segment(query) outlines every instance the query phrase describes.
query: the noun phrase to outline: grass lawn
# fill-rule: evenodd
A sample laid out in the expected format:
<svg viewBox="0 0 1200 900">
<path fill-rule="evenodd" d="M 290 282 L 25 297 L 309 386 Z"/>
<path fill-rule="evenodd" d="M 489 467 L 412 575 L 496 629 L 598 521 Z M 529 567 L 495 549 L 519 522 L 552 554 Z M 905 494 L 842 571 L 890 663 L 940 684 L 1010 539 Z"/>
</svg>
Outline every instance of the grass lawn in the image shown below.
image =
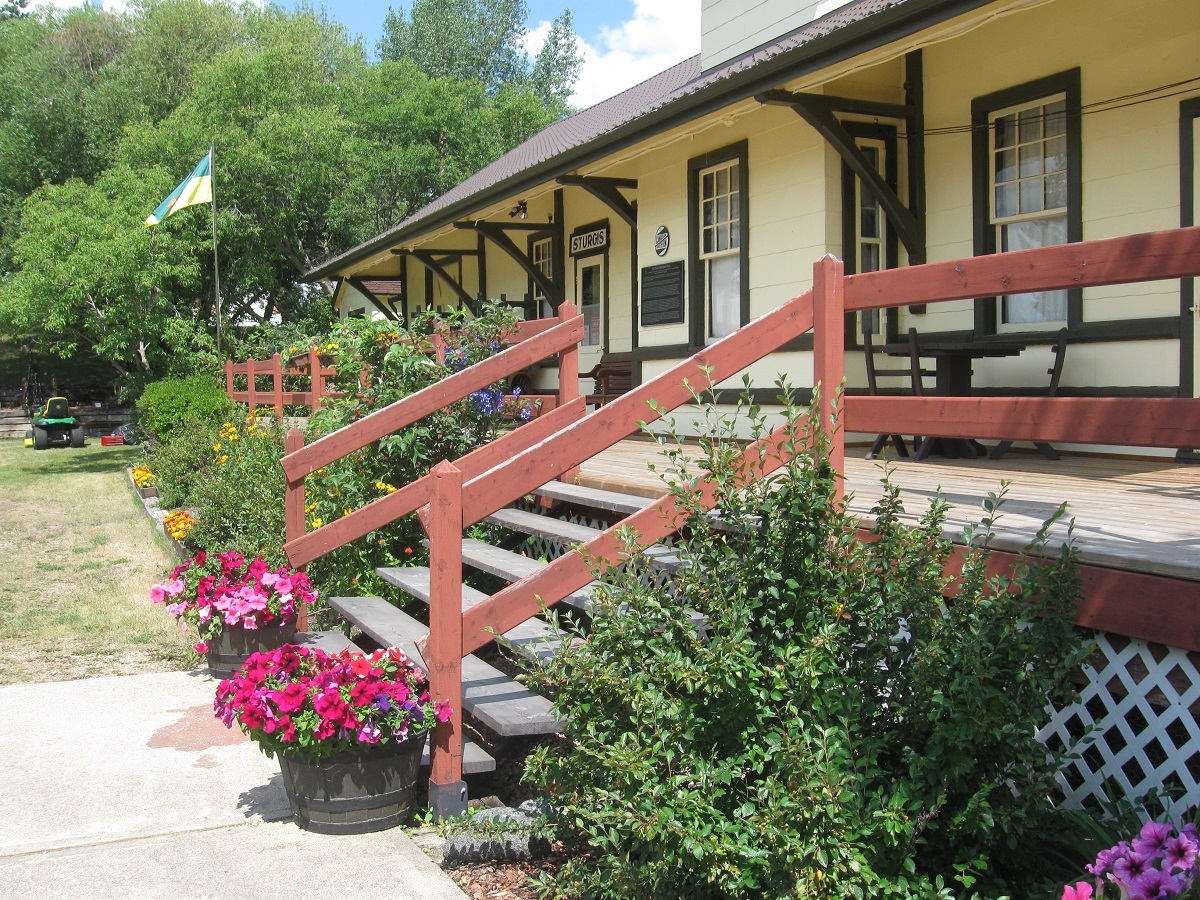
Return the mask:
<svg viewBox="0 0 1200 900">
<path fill-rule="evenodd" d="M 149 588 L 179 562 L 145 513 L 124 470 L 142 459 L 141 448 L 105 448 L 93 437 L 85 448 L 33 451 L 18 440 L 0 440 L 0 685 L 192 668 L 198 660 L 172 618 L 148 600 Z"/>
</svg>

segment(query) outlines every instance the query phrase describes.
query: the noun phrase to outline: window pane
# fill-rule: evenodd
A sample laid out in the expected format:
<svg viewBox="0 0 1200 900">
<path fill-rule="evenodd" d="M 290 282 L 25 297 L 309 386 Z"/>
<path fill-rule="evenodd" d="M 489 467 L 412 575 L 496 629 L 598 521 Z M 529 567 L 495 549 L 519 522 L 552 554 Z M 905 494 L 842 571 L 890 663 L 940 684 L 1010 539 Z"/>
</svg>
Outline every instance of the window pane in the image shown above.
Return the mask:
<svg viewBox="0 0 1200 900">
<path fill-rule="evenodd" d="M 734 218 L 729 227 L 729 237 L 730 249 L 740 248 L 740 218 Z"/>
<path fill-rule="evenodd" d="M 1015 116 L 1010 114 L 996 118 L 994 129 L 995 139 L 995 147 L 1000 148 L 1009 147 L 1015 145 Z"/>
<path fill-rule="evenodd" d="M 715 176 L 715 189 L 717 194 L 727 194 L 729 190 L 729 176 L 728 169 L 723 168 L 716 171 Z"/>
<path fill-rule="evenodd" d="M 880 245 L 871 243 L 865 243 L 860 246 L 860 251 L 859 272 L 872 272 L 880 270 Z"/>
<path fill-rule="evenodd" d="M 1000 217 L 1008 217 L 1016 214 L 1017 210 L 1016 206 L 1017 192 L 1016 184 L 1011 183 L 997 186 L 995 193 L 995 216 Z"/>
<path fill-rule="evenodd" d="M 860 223 L 860 236 L 864 238 L 879 238 L 879 220 L 878 209 L 874 204 L 868 207 L 866 206 L 861 210 Z"/>
<path fill-rule="evenodd" d="M 736 192 L 740 189 L 739 178 L 739 174 L 740 166 L 735 163 L 730 166 L 728 170 L 729 174 L 729 190 L 732 192 Z"/>
<path fill-rule="evenodd" d="M 1023 145 L 1019 150 L 1020 160 L 1020 176 L 1025 177 L 1042 175 L 1042 149 L 1040 144 Z"/>
<path fill-rule="evenodd" d="M 1042 122 L 1042 111 L 1040 107 L 1031 108 L 1019 112 L 1019 141 L 1023 143 L 1040 140 L 1042 136 L 1041 126 Z"/>
<path fill-rule="evenodd" d="M 1002 323 L 1007 324 L 1025 324 L 1065 322 L 1067 317 L 1067 292 L 1063 290 L 1013 295 L 1002 298 Z"/>
<path fill-rule="evenodd" d="M 1042 179 L 1033 179 L 1020 182 L 1020 213 L 1027 213 L 1042 211 L 1044 200 Z"/>
<path fill-rule="evenodd" d="M 709 292 L 709 310 L 710 314 L 709 337 L 718 338 L 733 333 L 740 325 L 740 257 L 735 254 L 708 260 Z"/>
<path fill-rule="evenodd" d="M 1006 252 L 1048 246 L 1065 243 L 1067 239 L 1067 219 L 1066 215 L 1011 223 L 1000 226 L 1001 250 Z"/>
<path fill-rule="evenodd" d="M 702 225 L 706 227 L 711 226 L 715 223 L 715 201 L 710 199 L 702 202 Z"/>
<path fill-rule="evenodd" d="M 1005 150 L 995 154 L 995 181 L 999 183 L 1012 181 L 1016 179 L 1017 152 L 1014 150 Z"/>
<path fill-rule="evenodd" d="M 702 196 L 705 198 L 710 198 L 714 196 L 715 174 L 711 172 L 702 175 Z"/>
<path fill-rule="evenodd" d="M 727 196 L 719 196 L 716 202 L 715 211 L 715 221 L 719 223 L 726 223 L 729 219 L 729 202 Z"/>
<path fill-rule="evenodd" d="M 707 254 L 714 252 L 714 238 L 712 229 L 706 227 L 703 231 L 703 244 L 702 253 Z"/>
<path fill-rule="evenodd" d="M 1067 150 L 1065 137 L 1056 137 L 1045 142 L 1045 172 L 1052 172 L 1065 169 Z"/>
<path fill-rule="evenodd" d="M 1066 129 L 1066 108 L 1064 100 L 1059 100 L 1045 105 L 1045 133 L 1047 137 L 1065 135 Z"/>
<path fill-rule="evenodd" d="M 1067 205 L 1067 181 L 1065 172 L 1059 172 L 1045 177 L 1045 209 L 1065 209 Z"/>
</svg>

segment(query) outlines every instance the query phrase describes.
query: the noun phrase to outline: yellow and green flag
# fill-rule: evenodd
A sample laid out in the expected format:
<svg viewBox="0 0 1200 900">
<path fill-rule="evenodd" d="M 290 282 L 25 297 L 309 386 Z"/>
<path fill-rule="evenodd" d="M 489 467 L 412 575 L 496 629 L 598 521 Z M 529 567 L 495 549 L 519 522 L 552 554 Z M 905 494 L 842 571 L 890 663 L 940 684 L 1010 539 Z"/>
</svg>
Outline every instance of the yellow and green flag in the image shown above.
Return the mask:
<svg viewBox="0 0 1200 900">
<path fill-rule="evenodd" d="M 185 180 L 174 189 L 171 193 L 144 222 L 148 225 L 155 225 L 174 213 L 188 206 L 212 202 L 211 149 Z"/>
</svg>

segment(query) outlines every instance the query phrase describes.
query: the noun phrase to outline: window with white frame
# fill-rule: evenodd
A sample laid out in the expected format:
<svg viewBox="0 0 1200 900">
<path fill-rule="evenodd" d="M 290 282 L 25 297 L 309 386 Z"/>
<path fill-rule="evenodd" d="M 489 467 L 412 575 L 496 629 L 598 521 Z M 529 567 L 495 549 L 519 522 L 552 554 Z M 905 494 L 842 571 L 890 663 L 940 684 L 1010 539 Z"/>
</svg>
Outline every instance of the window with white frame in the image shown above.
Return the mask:
<svg viewBox="0 0 1200 900">
<path fill-rule="evenodd" d="M 861 179 L 855 178 L 855 216 L 854 233 L 855 273 L 877 272 L 884 268 L 886 255 L 885 236 L 885 219 L 882 207 L 872 192 L 865 187 Z M 856 143 L 872 167 L 884 178 L 885 143 L 880 140 L 859 139 Z M 862 313 L 860 323 L 861 333 L 870 332 L 873 336 L 881 333 L 881 310 L 871 310 Z"/>
<path fill-rule="evenodd" d="M 742 302 L 740 161 L 733 160 L 702 170 L 699 174 L 699 196 L 700 214 L 699 257 L 702 268 L 706 321 L 706 339 L 711 340 L 726 336 L 740 327 Z"/>
<path fill-rule="evenodd" d="M 1069 240 L 1067 102 L 1061 94 L 991 113 L 989 120 L 989 227 L 993 230 L 994 248 L 998 253 L 1062 244 Z M 999 331 L 1030 330 L 1030 326 L 1066 324 L 1068 317 L 1068 291 L 1060 289 L 999 297 Z"/>
<path fill-rule="evenodd" d="M 530 257 L 533 267 L 545 277 L 548 281 L 553 282 L 554 278 L 553 265 L 553 237 L 532 240 L 530 247 Z M 531 280 L 531 287 L 534 306 L 537 318 L 551 318 L 557 313 L 551 306 L 549 299 L 536 281 Z"/>
</svg>

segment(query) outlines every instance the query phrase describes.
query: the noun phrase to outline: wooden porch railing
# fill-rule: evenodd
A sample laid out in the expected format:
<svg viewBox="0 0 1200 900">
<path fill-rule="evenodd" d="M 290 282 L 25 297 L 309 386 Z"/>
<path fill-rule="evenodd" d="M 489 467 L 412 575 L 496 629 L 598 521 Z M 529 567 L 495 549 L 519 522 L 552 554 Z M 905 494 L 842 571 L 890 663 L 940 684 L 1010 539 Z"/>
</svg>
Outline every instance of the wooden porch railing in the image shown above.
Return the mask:
<svg viewBox="0 0 1200 900">
<path fill-rule="evenodd" d="M 715 386 L 813 328 L 814 332 L 814 381 L 821 389 L 818 411 L 830 434 L 830 462 L 835 472 L 844 472 L 844 432 L 882 433 L 915 432 L 935 436 L 1000 438 L 1176 448 L 1200 446 L 1200 401 L 1190 399 L 1056 398 L 847 397 L 836 411 L 837 390 L 844 378 L 844 316 L 846 312 L 1024 292 L 1200 276 L 1200 228 L 1188 229 L 968 259 L 847 277 L 837 259 L 828 256 L 815 265 L 813 288 L 592 413 L 581 417 L 574 397 L 563 397 L 562 414 L 534 433 L 528 424 L 509 435 L 503 452 L 481 450 L 455 463 L 441 463 L 430 475 L 309 536 L 304 536 L 303 479 L 306 474 L 498 378 L 522 348 L 515 347 L 308 447 L 292 446 L 283 461 L 288 483 L 288 552 L 293 564 L 302 564 L 347 541 L 427 503 L 431 560 L 430 636 L 427 656 L 433 693 L 450 698 L 457 716 L 436 732 L 430 796 L 461 783 L 461 658 L 590 582 L 595 561 L 617 562 L 624 546 L 613 528 L 464 612 L 461 608 L 461 538 L 463 530 L 553 478 L 569 478 L 581 463 L 692 399 L 692 390 Z M 638 533 L 643 547 L 662 539 L 682 525 L 675 501 L 668 495 L 622 523 Z M 795 426 L 786 424 L 744 450 L 746 460 L 760 459 L 764 474 L 788 462 Z M 547 329 L 555 345 L 580 339 L 578 318 Z M 711 506 L 714 485 L 703 481 L 700 489 Z M 561 384 L 573 383 L 564 364 Z"/>
</svg>

